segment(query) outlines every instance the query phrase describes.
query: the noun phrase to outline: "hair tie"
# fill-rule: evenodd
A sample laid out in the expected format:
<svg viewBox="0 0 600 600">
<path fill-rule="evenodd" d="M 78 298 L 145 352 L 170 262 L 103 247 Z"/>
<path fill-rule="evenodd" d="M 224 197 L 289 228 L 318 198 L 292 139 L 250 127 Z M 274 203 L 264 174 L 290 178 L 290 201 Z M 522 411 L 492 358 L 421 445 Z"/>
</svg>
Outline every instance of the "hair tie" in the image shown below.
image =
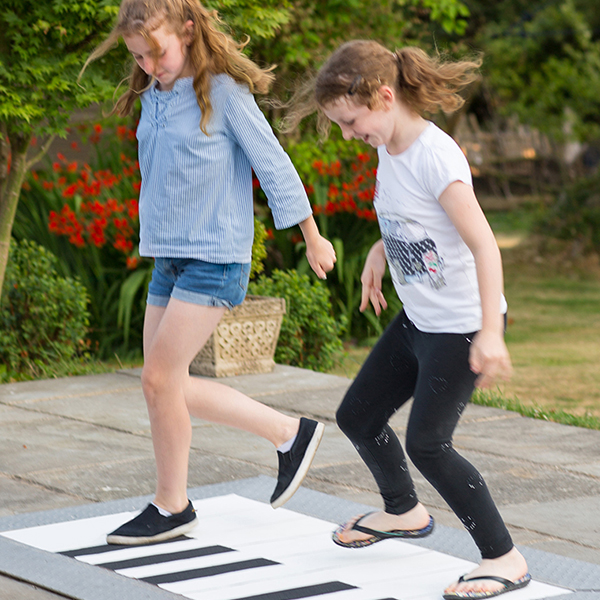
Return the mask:
<svg viewBox="0 0 600 600">
<path fill-rule="evenodd" d="M 359 73 L 353 80 L 348 90 L 347 94 L 351 96 L 355 94 L 357 91 L 359 86 L 362 81 L 362 77 Z"/>
</svg>

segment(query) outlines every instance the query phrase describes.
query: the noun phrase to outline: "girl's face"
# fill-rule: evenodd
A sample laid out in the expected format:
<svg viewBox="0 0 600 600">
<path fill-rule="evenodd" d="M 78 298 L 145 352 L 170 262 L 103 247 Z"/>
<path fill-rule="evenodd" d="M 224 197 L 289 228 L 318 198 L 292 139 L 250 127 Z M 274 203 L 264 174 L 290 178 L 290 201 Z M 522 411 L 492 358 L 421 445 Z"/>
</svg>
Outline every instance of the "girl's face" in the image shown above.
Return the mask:
<svg viewBox="0 0 600 600">
<path fill-rule="evenodd" d="M 349 140 L 354 138 L 361 140 L 375 148 L 389 143 L 394 129 L 393 124 L 390 120 L 391 114 L 385 98 L 376 109 L 371 109 L 364 105 L 357 104 L 345 95 L 322 109 L 324 114 L 333 122 L 340 126 L 344 139 Z"/>
<path fill-rule="evenodd" d="M 174 33 L 168 31 L 165 25 L 162 25 L 150 33 L 159 47 L 158 60 L 153 59 L 153 51 L 147 40 L 140 34 L 136 34 L 124 36 L 125 44 L 137 63 L 144 72 L 158 80 L 160 90 L 167 91 L 171 89 L 177 79 L 194 75 L 193 69 L 190 63 L 188 46 L 191 39 L 192 22 L 188 21 L 186 25 L 187 33 L 185 39 L 182 39 Z"/>
</svg>

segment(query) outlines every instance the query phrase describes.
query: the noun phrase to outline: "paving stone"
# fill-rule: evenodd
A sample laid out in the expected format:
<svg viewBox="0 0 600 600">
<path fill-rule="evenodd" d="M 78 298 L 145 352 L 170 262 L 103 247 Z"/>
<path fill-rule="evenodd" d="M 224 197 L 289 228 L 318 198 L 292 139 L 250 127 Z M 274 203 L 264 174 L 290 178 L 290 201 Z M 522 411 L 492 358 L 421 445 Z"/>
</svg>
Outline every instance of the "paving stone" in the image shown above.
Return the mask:
<svg viewBox="0 0 600 600">
<path fill-rule="evenodd" d="M 28 583 L 16 580 L 12 578 L 0 575 L 0 600 L 59 600 L 67 597 L 57 594 Z"/>
<path fill-rule="evenodd" d="M 155 483 L 154 459 L 145 404 L 141 390 L 140 368 L 108 374 L 0 385 L 0 516 L 129 498 L 153 493 Z M 517 542 L 600 565 L 598 515 L 600 492 L 600 432 L 535 420 L 495 408 L 468 405 L 455 435 L 455 447 L 482 472 Z M 223 384 L 230 385 L 288 414 L 313 416 L 326 420 L 326 434 L 304 487 L 366 506 L 381 507 L 381 501 L 373 479 L 356 452 L 334 422 L 335 412 L 351 380 L 345 378 L 278 365 L 273 373 L 219 379 Z M 190 486 L 216 485 L 259 475 L 276 476 L 277 457 L 270 443 L 254 435 L 193 419 L 193 435 L 189 480 Z M 410 470 L 419 496 L 441 523 L 461 527 L 437 493 L 415 469 Z M 410 401 L 393 416 L 391 423 L 403 444 L 406 422 L 411 408 Z"/>
<path fill-rule="evenodd" d="M 84 499 L 71 493 L 64 493 L 57 490 L 51 490 L 46 487 L 23 480 L 3 475 L 0 475 L 0 517 L 26 512 L 59 508 L 81 505 Z"/>
</svg>

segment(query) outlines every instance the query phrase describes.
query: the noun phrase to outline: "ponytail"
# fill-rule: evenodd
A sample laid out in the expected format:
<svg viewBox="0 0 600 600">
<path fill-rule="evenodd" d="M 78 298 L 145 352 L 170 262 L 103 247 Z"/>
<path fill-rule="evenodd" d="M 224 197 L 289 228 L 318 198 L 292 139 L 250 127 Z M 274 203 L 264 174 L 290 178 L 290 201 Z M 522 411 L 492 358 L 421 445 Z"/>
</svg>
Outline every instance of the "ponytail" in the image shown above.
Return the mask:
<svg viewBox="0 0 600 600">
<path fill-rule="evenodd" d="M 431 57 L 417 47 L 407 47 L 391 52 L 375 41 L 357 40 L 345 43 L 332 54 L 319 71 L 317 76 L 305 82 L 298 90 L 287 106 L 290 110 L 283 122 L 283 131 L 291 131 L 296 128 L 302 119 L 316 111 L 318 116 L 317 126 L 320 133 L 326 137 L 330 127 L 329 121 L 322 112 L 322 108 L 334 103 L 340 98 L 347 97 L 360 105 L 364 105 L 371 109 L 376 109 L 379 101 L 378 91 L 383 84 L 393 88 L 400 99 L 418 114 L 456 111 L 465 102 L 459 92 L 478 78 L 477 70 L 482 64 L 480 56 L 473 60 L 457 61 L 445 61 L 439 56 Z"/>
<path fill-rule="evenodd" d="M 478 79 L 477 69 L 481 66 L 481 58 L 471 61 L 444 62 L 441 57 L 430 57 L 423 50 L 413 47 L 406 47 L 395 51 L 394 56 L 398 67 L 397 90 L 404 101 L 419 114 L 428 113 L 435 113 L 441 110 L 448 113 L 458 110 L 464 103 L 464 99 L 459 92 Z"/>
</svg>

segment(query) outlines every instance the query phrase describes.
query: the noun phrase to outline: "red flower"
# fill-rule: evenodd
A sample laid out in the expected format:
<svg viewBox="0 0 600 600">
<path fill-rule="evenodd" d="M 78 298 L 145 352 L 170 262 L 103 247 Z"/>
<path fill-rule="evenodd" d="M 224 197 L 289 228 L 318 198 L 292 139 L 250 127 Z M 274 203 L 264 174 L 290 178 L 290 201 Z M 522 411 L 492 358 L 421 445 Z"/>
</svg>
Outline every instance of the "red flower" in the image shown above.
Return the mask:
<svg viewBox="0 0 600 600">
<path fill-rule="evenodd" d="M 126 260 L 126 265 L 128 269 L 133 270 L 137 267 L 139 263 L 139 259 L 137 257 L 133 256 L 129 256 Z"/>
<path fill-rule="evenodd" d="M 81 248 L 85 246 L 85 242 L 80 232 L 77 232 L 77 233 L 69 238 L 69 242 L 77 247 Z"/>
<path fill-rule="evenodd" d="M 335 214 L 336 210 L 336 206 L 333 202 L 329 201 L 328 201 L 325 206 L 325 214 L 327 215 L 331 215 Z"/>
<path fill-rule="evenodd" d="M 64 198 L 68 198 L 74 196 L 74 195 L 77 190 L 77 184 L 71 184 L 71 185 L 64 189 L 62 194 Z"/>
<path fill-rule="evenodd" d="M 129 216 L 131 219 L 135 219 L 138 217 L 139 211 L 138 205 L 138 201 L 134 199 L 133 199 L 126 201 L 126 203 L 128 207 L 127 212 Z"/>
<path fill-rule="evenodd" d="M 133 242 L 127 239 L 121 234 L 117 234 L 113 247 L 118 250 L 126 254 L 129 254 L 133 248 Z"/>
<path fill-rule="evenodd" d="M 324 161 L 318 160 L 313 163 L 313 167 L 319 174 L 320 175 L 324 175 L 325 173 L 325 166 L 323 162 Z"/>
<path fill-rule="evenodd" d="M 106 207 L 112 212 L 122 212 L 123 208 L 123 206 L 118 204 L 117 200 L 114 198 L 109 198 L 106 203 Z"/>
<path fill-rule="evenodd" d="M 341 169 L 341 164 L 339 160 L 330 164 L 327 170 L 327 174 L 334 176 L 339 176 Z"/>
</svg>

